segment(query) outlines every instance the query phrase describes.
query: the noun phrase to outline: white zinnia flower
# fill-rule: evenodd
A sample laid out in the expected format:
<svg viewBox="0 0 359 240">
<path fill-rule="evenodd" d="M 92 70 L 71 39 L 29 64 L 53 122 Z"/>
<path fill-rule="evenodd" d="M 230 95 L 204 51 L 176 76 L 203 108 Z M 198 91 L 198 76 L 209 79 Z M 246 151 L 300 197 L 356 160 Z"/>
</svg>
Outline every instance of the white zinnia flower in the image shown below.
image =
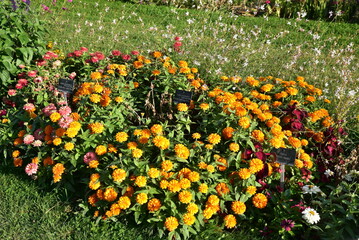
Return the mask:
<svg viewBox="0 0 359 240">
<path fill-rule="evenodd" d="M 314 185 L 306 185 L 302 187 L 303 193 L 305 194 L 310 193 L 308 194 L 319 193 L 321 192 L 320 188 Z"/>
<path fill-rule="evenodd" d="M 320 218 L 319 214 L 314 209 L 310 208 L 307 208 L 302 212 L 303 216 L 302 216 L 305 221 L 310 224 L 314 224 L 318 222 L 319 222 Z"/>
</svg>

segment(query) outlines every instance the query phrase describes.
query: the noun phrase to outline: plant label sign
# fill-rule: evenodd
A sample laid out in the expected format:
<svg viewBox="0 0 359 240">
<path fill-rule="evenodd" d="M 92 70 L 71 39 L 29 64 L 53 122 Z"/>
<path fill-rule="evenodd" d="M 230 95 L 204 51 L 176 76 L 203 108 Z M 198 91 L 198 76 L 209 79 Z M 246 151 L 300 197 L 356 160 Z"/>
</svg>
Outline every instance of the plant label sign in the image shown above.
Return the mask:
<svg viewBox="0 0 359 240">
<path fill-rule="evenodd" d="M 190 103 L 192 96 L 192 92 L 188 91 L 180 90 L 176 90 L 174 98 L 174 102 L 177 103 L 183 103 L 190 104 Z"/>
<path fill-rule="evenodd" d="M 271 153 L 273 153 L 277 162 L 281 164 L 289 165 L 293 166 L 296 157 L 296 153 L 295 149 L 279 148 L 275 148 L 271 150 Z"/>
<path fill-rule="evenodd" d="M 66 93 L 72 93 L 74 89 L 74 81 L 70 79 L 59 79 L 58 90 L 63 92 Z"/>
</svg>

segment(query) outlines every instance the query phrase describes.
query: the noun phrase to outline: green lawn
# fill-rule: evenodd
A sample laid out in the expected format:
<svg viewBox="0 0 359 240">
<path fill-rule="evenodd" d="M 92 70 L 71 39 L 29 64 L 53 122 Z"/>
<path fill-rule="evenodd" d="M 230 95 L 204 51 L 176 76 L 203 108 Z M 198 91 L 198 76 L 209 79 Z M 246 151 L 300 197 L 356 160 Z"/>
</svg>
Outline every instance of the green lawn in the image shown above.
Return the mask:
<svg viewBox="0 0 359 240">
<path fill-rule="evenodd" d="M 0 166 L 0 239 L 8 240 L 33 240 L 44 239 L 48 240 L 69 239 L 80 240 L 85 239 L 108 240 L 117 239 L 130 240 L 137 239 L 141 240 L 157 238 L 153 235 L 152 230 L 144 226 L 137 226 L 132 222 L 128 222 L 125 218 L 117 222 L 105 221 L 97 222 L 77 208 L 74 202 L 69 201 L 69 196 L 59 190 L 43 190 L 38 187 L 35 182 L 28 178 L 18 169 L 11 167 Z M 216 240 L 222 237 L 225 239 L 256 239 L 247 230 L 242 229 L 234 233 L 221 233 L 208 235 L 205 231 L 197 239 L 205 239 Z"/>
<path fill-rule="evenodd" d="M 222 75 L 237 75 L 244 77 L 251 75 L 257 77 L 270 75 L 288 80 L 298 76 L 304 76 L 310 82 L 323 89 L 326 96 L 331 97 L 333 101 L 332 112 L 340 119 L 359 115 L 359 108 L 354 104 L 355 96 L 359 90 L 358 52 L 359 39 L 359 24 L 335 23 L 303 20 L 237 16 L 227 12 L 200 11 L 192 9 L 179 9 L 162 6 L 130 4 L 119 1 L 108 1 L 102 0 L 96 1 L 86 0 L 69 3 L 65 0 L 63 4 L 52 5 L 50 0 L 43 0 L 32 4 L 42 12 L 41 18 L 45 21 L 49 30 L 48 39 L 55 42 L 55 47 L 60 49 L 66 53 L 84 46 L 93 51 L 101 51 L 108 52 L 114 49 L 127 53 L 133 50 L 144 52 L 159 50 L 163 51 L 176 59 L 184 59 L 199 68 L 203 78 L 212 79 Z M 182 54 L 173 53 L 172 47 L 175 35 L 183 38 Z M 43 11 L 39 3 L 44 3 L 50 7 L 51 13 Z M 64 6 L 68 7 L 66 11 L 60 9 Z"/>
<path fill-rule="evenodd" d="M 0 239 L 24 240 L 53 239 L 53 240 L 64 239 L 147 239 L 150 230 L 137 227 L 131 223 L 111 222 L 101 222 L 97 223 L 88 216 L 83 216 L 79 209 L 75 209 L 76 204 L 69 202 L 69 196 L 59 190 L 42 190 L 30 179 L 17 169 L 0 166 L 0 234 Z"/>
</svg>

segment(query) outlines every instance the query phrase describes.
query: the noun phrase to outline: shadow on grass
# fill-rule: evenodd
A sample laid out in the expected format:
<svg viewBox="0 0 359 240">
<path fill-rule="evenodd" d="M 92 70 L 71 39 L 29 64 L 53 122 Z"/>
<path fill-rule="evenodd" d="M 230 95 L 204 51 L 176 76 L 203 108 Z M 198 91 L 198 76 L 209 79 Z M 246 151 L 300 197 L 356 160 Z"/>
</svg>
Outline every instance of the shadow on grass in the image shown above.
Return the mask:
<svg viewBox="0 0 359 240">
<path fill-rule="evenodd" d="M 77 207 L 77 203 L 65 193 L 58 189 L 42 189 L 33 181 L 25 175 L 22 169 L 17 169 L 11 166 L 0 165 L 0 239 L 20 239 L 50 239 L 48 240 L 68 239 L 150 239 L 146 233 L 147 228 L 136 226 L 132 223 L 116 222 L 107 222 L 101 221 L 97 223 L 88 216 L 84 216 Z"/>
<path fill-rule="evenodd" d="M 78 202 L 60 188 L 56 189 L 41 189 L 39 185 L 25 174 L 22 169 L 0 164 L 0 239 L 25 240 L 32 240 L 44 239 L 48 240 L 69 239 L 77 240 L 78 239 L 104 239 L 108 240 L 115 239 L 131 240 L 136 239 L 140 240 L 149 239 L 153 240 L 161 238 L 156 237 L 156 232 L 145 224 L 137 225 L 131 218 L 125 217 L 121 218 L 118 222 L 108 221 L 101 221 L 97 222 L 78 207 Z M 226 239 L 257 239 L 247 231 L 242 231 L 230 233 L 221 231 L 217 232 L 205 230 L 189 239 L 207 239 L 211 240 Z"/>
</svg>

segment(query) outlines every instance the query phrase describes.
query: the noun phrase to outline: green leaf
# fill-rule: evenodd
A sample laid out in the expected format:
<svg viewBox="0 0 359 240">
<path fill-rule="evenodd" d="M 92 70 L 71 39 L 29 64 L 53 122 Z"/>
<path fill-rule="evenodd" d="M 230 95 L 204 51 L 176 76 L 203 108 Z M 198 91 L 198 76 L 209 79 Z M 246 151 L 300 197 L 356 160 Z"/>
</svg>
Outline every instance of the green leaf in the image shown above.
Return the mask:
<svg viewBox="0 0 359 240">
<path fill-rule="evenodd" d="M 75 168 L 77 164 L 77 159 L 74 157 L 73 156 L 70 160 L 71 163 Z"/>
<path fill-rule="evenodd" d="M 248 138 L 247 143 L 251 148 L 254 152 L 255 150 L 255 149 L 254 145 L 250 139 L 249 140 Z"/>
<path fill-rule="evenodd" d="M 247 201 L 249 197 L 247 194 L 243 194 L 240 198 L 239 201 L 243 202 L 243 203 Z"/>
<path fill-rule="evenodd" d="M 190 226 L 188 226 L 188 228 L 189 232 L 190 232 L 195 235 L 197 234 L 196 230 Z"/>
<path fill-rule="evenodd" d="M 4 70 L 0 73 L 1 85 L 7 86 L 5 85 L 7 85 L 11 82 L 10 75 L 8 71 Z"/>
<path fill-rule="evenodd" d="M 24 47 L 22 48 L 17 49 L 22 53 L 23 57 L 22 58 L 25 62 L 26 64 L 30 64 L 31 60 L 33 59 L 33 55 L 34 53 L 32 49 L 32 48 L 29 47 L 25 48 Z"/>
<path fill-rule="evenodd" d="M 11 62 L 6 60 L 7 61 L 4 61 L 2 62 L 8 72 L 13 73 L 15 73 L 17 70 L 16 66 L 12 63 Z"/>
<path fill-rule="evenodd" d="M 188 239 L 189 237 L 189 231 L 187 225 L 184 225 L 181 230 L 182 233 L 184 237 L 184 239 Z"/>
<path fill-rule="evenodd" d="M 169 233 L 168 236 L 168 240 L 170 240 L 174 239 L 175 231 L 173 231 Z"/>
<path fill-rule="evenodd" d="M 135 218 L 135 222 L 138 224 L 140 224 L 142 221 L 138 218 L 141 216 L 141 212 L 137 211 L 134 213 Z"/>
<path fill-rule="evenodd" d="M 350 225 L 346 225 L 345 228 L 345 229 L 350 235 L 354 240 L 355 236 L 355 235 L 352 228 L 351 229 Z"/>
<path fill-rule="evenodd" d="M 19 39 L 22 46 L 28 45 L 27 44 L 30 40 L 28 34 L 25 32 L 21 32 L 19 36 L 18 35 L 18 39 Z"/>
</svg>

